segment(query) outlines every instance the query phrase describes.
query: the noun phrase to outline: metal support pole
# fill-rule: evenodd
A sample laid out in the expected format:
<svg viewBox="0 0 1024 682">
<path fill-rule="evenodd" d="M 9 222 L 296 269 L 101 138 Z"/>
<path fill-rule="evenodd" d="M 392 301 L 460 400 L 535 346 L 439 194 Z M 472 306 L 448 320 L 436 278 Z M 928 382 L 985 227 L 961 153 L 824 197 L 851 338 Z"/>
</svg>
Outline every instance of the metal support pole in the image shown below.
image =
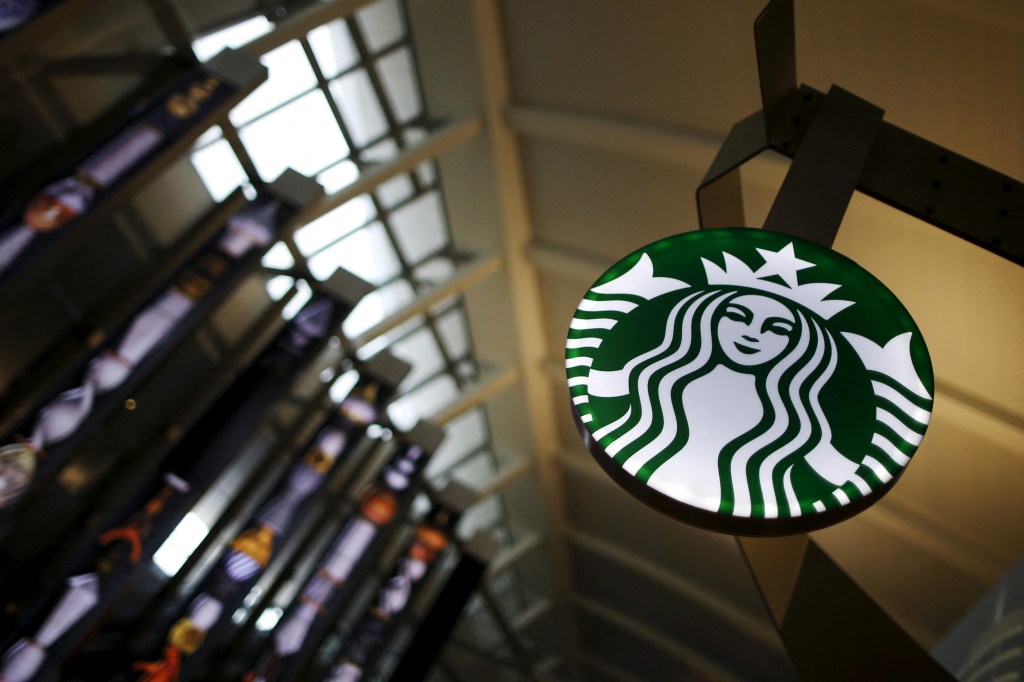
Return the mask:
<svg viewBox="0 0 1024 682">
<path fill-rule="evenodd" d="M 883 110 L 833 85 L 824 104 L 808 130 L 765 221 L 764 229 L 792 234 L 831 248 L 881 125 Z"/>
<path fill-rule="evenodd" d="M 871 680 L 885 679 L 951 681 L 955 679 L 915 641 L 806 534 L 784 538 L 738 538 L 738 543 L 784 644 L 800 676 L 806 681 Z"/>
<path fill-rule="evenodd" d="M 807 680 L 921 679 L 938 680 L 953 679 L 889 615 L 805 534 L 782 538 L 737 538 L 737 542 L 783 642 L 801 676 Z M 796 235 L 831 247 L 882 126 L 882 110 L 834 86 L 804 135 L 763 228 Z M 731 201 L 742 216 L 742 195 L 736 186 L 716 193 L 705 190 L 723 177 L 735 183 L 735 168 L 764 148 L 753 116 L 736 125 L 698 191 L 701 225 L 731 212 L 720 203 Z M 761 75 L 768 126 L 780 127 L 779 117 L 768 117 L 769 94 L 781 92 L 769 76 Z"/>
</svg>

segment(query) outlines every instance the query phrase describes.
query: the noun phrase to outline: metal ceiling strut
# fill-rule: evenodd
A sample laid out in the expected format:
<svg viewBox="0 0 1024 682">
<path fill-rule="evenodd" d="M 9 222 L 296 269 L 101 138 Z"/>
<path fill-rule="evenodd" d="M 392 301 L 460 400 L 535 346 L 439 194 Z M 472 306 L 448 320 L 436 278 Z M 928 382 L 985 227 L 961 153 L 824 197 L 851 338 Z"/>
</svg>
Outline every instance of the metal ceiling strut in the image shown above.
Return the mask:
<svg viewBox="0 0 1024 682">
<path fill-rule="evenodd" d="M 701 228 L 743 224 L 742 192 L 738 171 L 745 162 L 769 148 L 794 159 L 767 217 L 764 229 L 792 234 L 831 247 L 854 192 L 858 190 L 1018 264 L 1024 264 L 1024 184 L 883 121 L 883 110 L 834 85 L 826 95 L 806 86 L 797 87 L 793 0 L 773 0 L 757 19 L 754 30 L 763 108 L 734 125 L 696 193 Z M 917 643 L 806 534 L 782 538 L 736 538 L 782 640 L 801 676 L 808 680 L 915 679 L 954 679 Z"/>
<path fill-rule="evenodd" d="M 856 180 L 856 189 L 882 202 L 973 243 L 1012 262 L 1024 265 L 1024 183 L 882 120 Z M 725 226 L 718 215 L 735 216 L 737 211 L 723 206 L 742 207 L 742 195 L 736 180 L 722 180 L 735 188 L 723 189 L 717 182 L 734 172 L 748 160 L 769 149 L 794 159 L 823 110 L 826 101 L 844 92 L 834 86 L 827 95 L 806 85 L 796 85 L 792 0 L 773 0 L 755 22 L 755 38 L 763 108 L 734 125 L 697 190 L 697 203 L 702 226 Z"/>
</svg>

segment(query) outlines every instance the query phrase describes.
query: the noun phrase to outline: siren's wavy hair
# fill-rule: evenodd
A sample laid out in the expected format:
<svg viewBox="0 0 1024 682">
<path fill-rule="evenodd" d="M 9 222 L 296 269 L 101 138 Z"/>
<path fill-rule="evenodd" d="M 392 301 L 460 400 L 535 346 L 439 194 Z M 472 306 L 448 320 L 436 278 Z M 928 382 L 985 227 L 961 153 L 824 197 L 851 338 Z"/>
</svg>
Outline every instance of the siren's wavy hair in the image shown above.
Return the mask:
<svg viewBox="0 0 1024 682">
<path fill-rule="evenodd" d="M 819 321 L 788 301 L 772 297 L 760 291 L 720 287 L 688 295 L 673 307 L 668 317 L 663 338 L 656 347 L 627 363 L 629 394 L 637 398 L 621 417 L 595 434 L 620 465 L 637 456 L 646 459 L 635 475 L 646 481 L 658 467 L 682 450 L 692 430 L 680 408 L 684 387 L 713 370 L 725 357 L 718 347 L 717 326 L 729 300 L 746 293 L 776 299 L 794 314 L 795 326 L 788 345 L 778 357 L 754 369 L 756 390 L 765 410 L 758 424 L 726 445 L 718 457 L 721 486 L 721 512 L 744 516 L 775 516 L 787 509 L 790 516 L 801 513 L 791 480 L 792 467 L 819 444 L 831 442 L 831 431 L 819 401 L 820 392 L 833 374 L 838 360 L 835 340 Z"/>
</svg>

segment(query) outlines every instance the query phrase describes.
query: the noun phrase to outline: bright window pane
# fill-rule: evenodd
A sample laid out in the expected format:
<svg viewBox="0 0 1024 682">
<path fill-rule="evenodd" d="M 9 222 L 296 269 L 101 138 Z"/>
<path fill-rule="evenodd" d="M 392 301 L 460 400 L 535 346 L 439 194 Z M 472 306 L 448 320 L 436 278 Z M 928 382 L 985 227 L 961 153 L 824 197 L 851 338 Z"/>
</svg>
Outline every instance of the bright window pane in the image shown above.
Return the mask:
<svg viewBox="0 0 1024 682">
<path fill-rule="evenodd" d="M 347 202 L 301 228 L 295 234 L 295 242 L 301 253 L 307 256 L 371 221 L 377 215 L 372 202 L 365 194 Z"/>
<path fill-rule="evenodd" d="M 404 280 L 397 280 L 367 295 L 343 324 L 343 331 L 351 338 L 363 333 L 402 307 L 408 304 L 416 297 L 410 284 Z M 386 334 L 377 339 L 383 342 L 380 348 L 376 348 L 376 343 L 369 344 L 375 348 L 367 349 L 362 347 L 359 351 L 368 351 L 366 355 L 372 355 L 374 350 L 379 350 L 387 346 Z"/>
<path fill-rule="evenodd" d="M 322 92 L 315 91 L 241 129 L 240 136 L 263 180 L 272 181 L 289 166 L 302 173 L 310 176 L 348 154 L 348 150 L 340 131 L 337 127 Z"/>
<path fill-rule="evenodd" d="M 437 179 L 436 167 L 434 162 L 432 160 L 423 162 L 417 167 L 416 172 L 417 176 L 422 184 L 427 185 L 431 185 L 435 183 Z"/>
<path fill-rule="evenodd" d="M 359 55 L 351 36 L 348 26 L 344 21 L 339 19 L 316 28 L 307 35 L 315 57 L 325 77 L 329 79 L 334 77 L 339 73 L 356 65 L 359 60 Z"/>
<path fill-rule="evenodd" d="M 407 337 L 396 342 L 391 345 L 391 350 L 398 356 L 412 361 L 412 368 L 405 380 L 409 386 L 418 384 L 432 375 L 437 373 L 445 367 L 444 359 L 434 338 L 426 327 L 422 327 L 420 330 Z"/>
<path fill-rule="evenodd" d="M 299 279 L 296 283 L 297 294 L 292 299 L 284 308 L 282 312 L 282 317 L 289 320 L 293 318 L 306 304 L 312 297 L 312 290 L 305 280 Z"/>
<path fill-rule="evenodd" d="M 261 264 L 267 267 L 283 269 L 291 268 L 294 264 L 294 259 L 287 247 L 283 242 L 276 242 L 267 252 L 261 260 Z"/>
<path fill-rule="evenodd" d="M 407 146 L 411 146 L 420 143 L 428 137 L 428 133 L 423 127 L 407 127 L 403 129 L 402 134 L 404 140 Z"/>
<path fill-rule="evenodd" d="M 287 100 L 313 88 L 316 84 L 315 76 L 298 40 L 292 41 L 262 56 L 261 61 L 268 69 L 268 79 L 231 111 L 228 118 L 237 126 L 247 122 Z"/>
<path fill-rule="evenodd" d="M 460 415 L 446 424 L 446 436 L 435 453 L 427 469 L 427 474 L 431 479 L 447 469 L 464 456 L 483 445 L 488 437 L 488 430 L 484 411 L 480 409 L 474 409 Z"/>
<path fill-rule="evenodd" d="M 439 412 L 456 400 L 459 395 L 459 390 L 454 380 L 449 375 L 443 375 L 421 387 L 412 393 L 408 393 L 392 402 L 388 410 L 388 414 L 395 426 L 402 430 L 408 430 L 420 419 L 428 418 Z M 408 362 L 411 359 L 396 353 L 396 356 Z"/>
<path fill-rule="evenodd" d="M 332 246 L 310 258 L 308 262 L 312 274 L 318 279 L 325 280 L 337 267 L 341 267 L 371 283 L 380 284 L 400 273 L 400 265 L 383 229 L 379 223 L 375 223 L 344 238 Z"/>
<path fill-rule="evenodd" d="M 220 126 L 212 126 L 199 136 L 194 143 L 193 147 L 198 148 L 204 146 L 218 139 L 223 135 Z"/>
<path fill-rule="evenodd" d="M 442 256 L 433 258 L 426 262 L 414 268 L 415 277 L 417 281 L 439 284 L 450 280 L 456 274 L 456 267 L 450 258 Z"/>
<path fill-rule="evenodd" d="M 247 44 L 256 38 L 269 32 L 274 26 L 265 17 L 259 16 L 195 40 L 192 45 L 198 59 L 205 62 L 228 47 L 237 48 Z"/>
<path fill-rule="evenodd" d="M 402 38 L 405 29 L 401 11 L 397 0 L 381 0 L 362 9 L 356 15 L 357 22 L 371 52 L 376 52 Z"/>
<path fill-rule="evenodd" d="M 415 68 L 410 48 L 403 48 L 380 59 L 377 66 L 387 98 L 396 119 L 400 122 L 406 122 L 421 114 L 422 107 L 417 86 Z"/>
<path fill-rule="evenodd" d="M 463 357 L 470 351 L 469 334 L 464 312 L 460 307 L 439 318 L 436 322 L 436 326 L 450 357 L 455 358 Z"/>
<path fill-rule="evenodd" d="M 396 210 L 391 215 L 391 225 L 404 256 L 411 263 L 417 263 L 447 244 L 448 239 L 444 224 L 444 219 L 439 192 L 433 191 Z"/>
<path fill-rule="evenodd" d="M 330 399 L 339 405 L 359 381 L 359 373 L 355 370 L 349 370 L 334 380 L 332 385 L 329 390 Z"/>
<path fill-rule="evenodd" d="M 290 289 L 294 282 L 294 278 L 283 275 L 279 275 L 269 280 L 266 285 L 268 295 L 275 300 L 280 300 Z"/>
<path fill-rule="evenodd" d="M 393 178 L 379 185 L 376 191 L 377 196 L 385 208 L 391 208 L 412 196 L 415 190 L 414 186 L 408 174 L 403 174 Z"/>
<path fill-rule="evenodd" d="M 361 147 L 387 132 L 388 126 L 383 110 L 374 92 L 368 74 L 364 68 L 333 81 L 329 86 L 355 144 Z"/>
<path fill-rule="evenodd" d="M 364 162 L 371 163 L 383 163 L 395 157 L 399 153 L 400 149 L 397 143 L 394 139 L 389 137 L 365 149 L 361 153 L 361 157 Z"/>
<path fill-rule="evenodd" d="M 191 160 L 200 177 L 215 201 L 221 201 L 239 186 L 248 180 L 244 170 L 234 154 L 228 142 L 222 139 L 192 153 Z"/>
<path fill-rule="evenodd" d="M 329 193 L 333 193 L 355 181 L 359 176 L 359 170 L 357 165 L 353 162 L 349 160 L 344 160 L 321 173 L 316 178 L 318 183 L 323 187 L 325 192 Z"/>
</svg>

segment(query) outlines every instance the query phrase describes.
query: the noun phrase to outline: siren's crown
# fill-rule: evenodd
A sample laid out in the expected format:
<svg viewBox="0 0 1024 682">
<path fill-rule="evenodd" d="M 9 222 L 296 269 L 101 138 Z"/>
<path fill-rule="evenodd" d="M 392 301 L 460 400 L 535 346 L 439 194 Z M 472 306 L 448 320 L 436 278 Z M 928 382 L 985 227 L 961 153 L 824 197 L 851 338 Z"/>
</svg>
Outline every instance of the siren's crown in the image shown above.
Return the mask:
<svg viewBox="0 0 1024 682">
<path fill-rule="evenodd" d="M 755 271 L 742 261 L 729 253 L 723 252 L 724 269 L 706 258 L 702 258 L 709 285 L 729 285 L 758 289 L 793 301 L 827 319 L 853 304 L 846 300 L 824 300 L 841 285 L 830 283 L 820 283 L 798 284 L 797 271 L 815 266 L 814 264 L 795 257 L 793 242 L 776 252 L 758 248 L 758 252 L 764 259 L 765 263 Z M 785 284 L 765 279 L 776 274 Z"/>
</svg>

